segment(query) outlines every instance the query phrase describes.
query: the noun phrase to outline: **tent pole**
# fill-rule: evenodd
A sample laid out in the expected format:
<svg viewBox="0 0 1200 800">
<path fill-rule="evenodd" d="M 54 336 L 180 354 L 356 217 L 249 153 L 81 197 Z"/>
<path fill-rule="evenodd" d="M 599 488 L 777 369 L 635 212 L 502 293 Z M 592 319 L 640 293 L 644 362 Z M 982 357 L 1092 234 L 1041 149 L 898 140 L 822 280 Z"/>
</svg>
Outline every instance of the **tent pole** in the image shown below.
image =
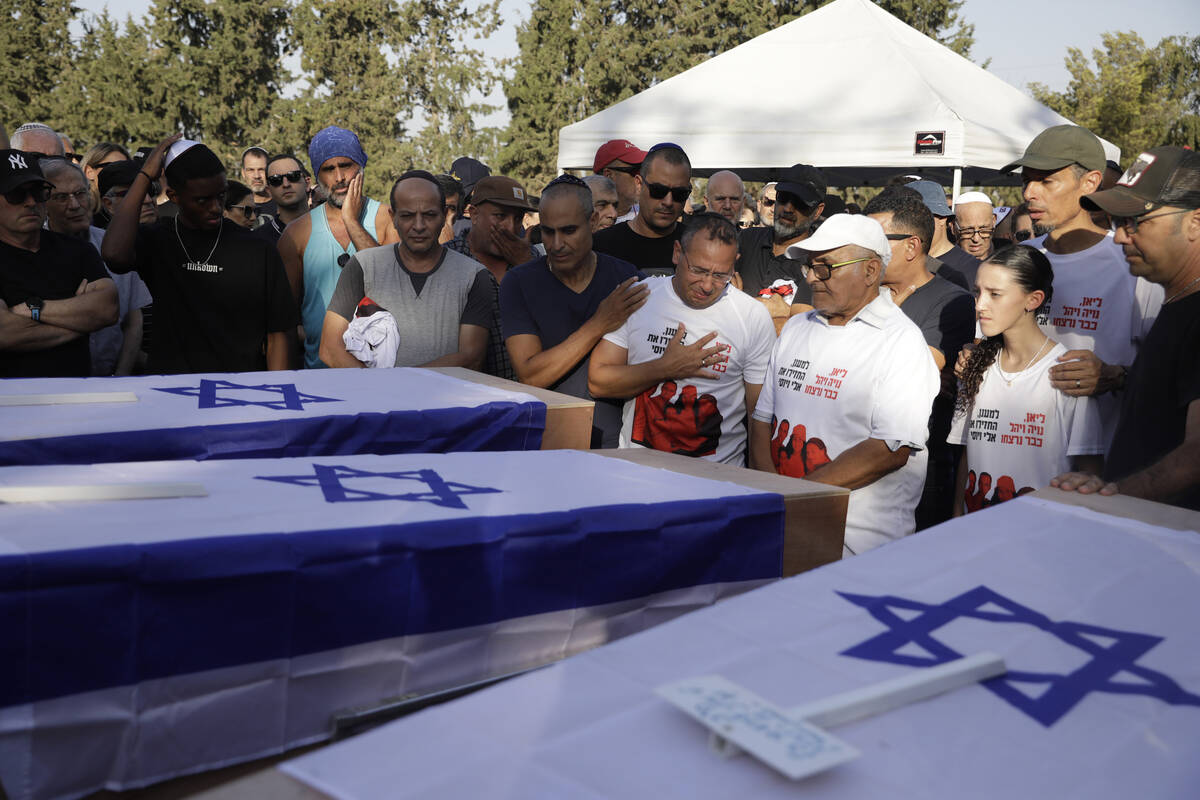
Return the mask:
<svg viewBox="0 0 1200 800">
<path fill-rule="evenodd" d="M 952 201 L 956 202 L 961 192 L 962 176 L 962 167 L 956 167 L 953 173 L 952 194 L 951 192 Z"/>
</svg>

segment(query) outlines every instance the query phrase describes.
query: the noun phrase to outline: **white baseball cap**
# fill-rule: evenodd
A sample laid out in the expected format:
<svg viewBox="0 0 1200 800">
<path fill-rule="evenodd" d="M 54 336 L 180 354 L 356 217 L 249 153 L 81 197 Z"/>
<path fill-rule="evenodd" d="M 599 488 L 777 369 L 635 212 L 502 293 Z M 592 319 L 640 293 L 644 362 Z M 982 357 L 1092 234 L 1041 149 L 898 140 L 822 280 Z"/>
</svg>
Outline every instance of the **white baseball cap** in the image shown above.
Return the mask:
<svg viewBox="0 0 1200 800">
<path fill-rule="evenodd" d="M 889 263 L 891 255 L 891 248 L 881 224 L 869 216 L 842 213 L 832 216 L 823 222 L 814 234 L 798 243 L 787 247 L 787 257 L 795 259 L 804 259 L 809 252 L 822 252 L 853 244 L 874 252 L 881 260 L 885 269 Z"/>
</svg>

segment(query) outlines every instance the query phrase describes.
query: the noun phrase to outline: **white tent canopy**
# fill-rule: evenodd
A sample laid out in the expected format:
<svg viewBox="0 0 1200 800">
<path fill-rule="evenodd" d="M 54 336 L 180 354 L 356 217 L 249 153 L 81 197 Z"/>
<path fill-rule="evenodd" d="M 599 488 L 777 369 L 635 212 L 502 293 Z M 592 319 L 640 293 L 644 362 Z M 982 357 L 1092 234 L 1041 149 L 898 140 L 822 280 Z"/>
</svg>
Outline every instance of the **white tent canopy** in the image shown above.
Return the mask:
<svg viewBox="0 0 1200 800">
<path fill-rule="evenodd" d="M 1071 122 L 1021 91 L 907 25 L 867 0 L 838 0 L 560 130 L 558 169 L 590 169 L 596 149 L 608 139 L 625 138 L 644 148 L 661 141 L 677 142 L 688 154 L 696 175 L 731 168 L 747 179 L 769 179 L 774 171 L 797 162 L 821 167 L 833 185 L 866 184 L 904 170 L 942 177 L 964 167 L 968 183 L 1005 182 L 995 171 L 1019 157 L 1034 136 L 1049 126 Z M 1108 158 L 1119 160 L 1120 150 L 1105 141 Z"/>
</svg>

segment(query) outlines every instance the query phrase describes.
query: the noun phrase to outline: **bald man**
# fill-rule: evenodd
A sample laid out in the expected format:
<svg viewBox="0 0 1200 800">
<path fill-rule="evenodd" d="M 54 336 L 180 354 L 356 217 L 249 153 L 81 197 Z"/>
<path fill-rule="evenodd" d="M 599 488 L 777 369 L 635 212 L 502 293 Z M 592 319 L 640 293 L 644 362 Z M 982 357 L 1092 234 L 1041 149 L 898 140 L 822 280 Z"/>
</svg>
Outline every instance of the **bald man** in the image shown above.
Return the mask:
<svg viewBox="0 0 1200 800">
<path fill-rule="evenodd" d="M 43 123 L 31 122 L 21 126 L 11 135 L 12 149 L 49 156 L 64 156 L 65 152 L 62 140 L 54 130 Z"/>
<path fill-rule="evenodd" d="M 744 204 L 745 187 L 740 177 L 732 171 L 724 170 L 712 174 L 708 182 L 706 192 L 706 204 L 709 210 L 724 217 L 737 226 L 740 220 Z"/>
</svg>

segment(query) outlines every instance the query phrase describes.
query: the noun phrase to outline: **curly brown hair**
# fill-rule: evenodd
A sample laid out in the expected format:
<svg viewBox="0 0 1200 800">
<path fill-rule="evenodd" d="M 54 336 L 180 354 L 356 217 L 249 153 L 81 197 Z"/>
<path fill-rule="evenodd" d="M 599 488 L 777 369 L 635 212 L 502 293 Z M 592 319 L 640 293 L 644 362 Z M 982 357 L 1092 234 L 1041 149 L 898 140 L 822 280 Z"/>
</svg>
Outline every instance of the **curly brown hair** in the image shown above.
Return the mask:
<svg viewBox="0 0 1200 800">
<path fill-rule="evenodd" d="M 1034 313 L 1048 307 L 1053 293 L 1053 269 L 1047 257 L 1037 249 L 1022 245 L 1010 245 L 997 251 L 984 263 L 1004 267 L 1010 271 L 1016 283 L 1027 292 L 1042 291 L 1045 296 L 1042 304 Z M 955 406 L 956 413 L 965 413 L 970 407 L 982 384 L 985 373 L 995 361 L 1003 345 L 1003 336 L 999 334 L 984 339 L 974 347 L 960 377 Z"/>
</svg>

